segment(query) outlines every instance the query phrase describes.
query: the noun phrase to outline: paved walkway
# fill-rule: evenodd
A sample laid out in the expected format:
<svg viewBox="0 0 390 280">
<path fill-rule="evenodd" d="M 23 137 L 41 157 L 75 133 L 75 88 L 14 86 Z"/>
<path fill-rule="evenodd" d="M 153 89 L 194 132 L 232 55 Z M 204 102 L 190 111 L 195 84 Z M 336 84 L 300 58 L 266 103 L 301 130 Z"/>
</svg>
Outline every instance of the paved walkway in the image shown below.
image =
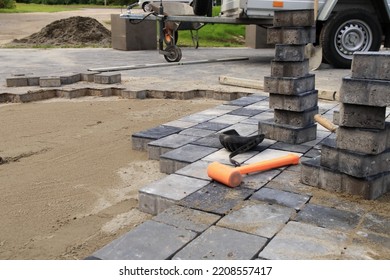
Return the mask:
<svg viewBox="0 0 390 280">
<path fill-rule="evenodd" d="M 269 63 L 273 56 L 273 50 L 244 49 L 183 49 L 183 62 L 201 59 L 213 59 L 244 56 L 249 58 L 245 61 L 149 68 L 121 72 L 124 87 L 131 85 L 134 90 L 189 90 L 194 88 L 224 92 L 245 91 L 251 95 L 227 102 L 220 106 L 132 135 L 133 148 L 144 149 L 151 159 L 159 159 L 161 170 L 168 174 L 164 179 L 142 187 L 139 193 L 140 209 L 155 215 L 153 219 L 144 223 L 91 255 L 90 259 L 390 259 L 390 219 L 388 194 L 375 201 L 368 201 L 344 195 L 324 191 L 301 183 L 300 164 L 245 176 L 244 181 L 239 187 L 229 188 L 210 179 L 206 173 L 208 163 L 215 161 L 228 164 L 228 153 L 221 146 L 218 139 L 218 132 L 234 128 L 243 136 L 256 134 L 259 120 L 272 118 L 273 114 L 269 109 L 268 93 L 220 85 L 218 81 L 219 75 L 261 80 L 270 73 Z M 106 49 L 70 49 L 30 50 L 0 49 L 1 68 L 0 73 L 1 82 L 12 74 L 49 75 L 56 73 L 83 72 L 90 68 L 164 62 L 162 58 L 156 51 L 124 52 Z M 255 162 L 289 153 L 297 153 L 303 161 L 321 155 L 321 140 L 335 136 L 318 125 L 317 140 L 297 145 L 291 145 L 266 139 L 253 151 L 239 155 L 235 159 L 245 164 Z M 342 77 L 348 75 L 350 71 L 323 68 L 316 71 L 316 88 L 338 91 Z M 332 121 L 334 111 L 338 110 L 338 102 L 319 100 L 319 112 Z M 20 93 L 20 88 L 7 88 L 1 83 L 1 92 Z M 21 90 L 25 93 L 28 87 Z"/>
</svg>

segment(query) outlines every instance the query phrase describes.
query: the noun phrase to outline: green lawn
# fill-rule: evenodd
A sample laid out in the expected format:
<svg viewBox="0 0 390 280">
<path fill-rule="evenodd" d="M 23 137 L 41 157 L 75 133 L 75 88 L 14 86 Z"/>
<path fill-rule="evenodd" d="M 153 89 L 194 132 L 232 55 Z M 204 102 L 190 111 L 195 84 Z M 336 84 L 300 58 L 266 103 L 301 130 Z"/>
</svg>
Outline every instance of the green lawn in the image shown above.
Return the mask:
<svg viewBox="0 0 390 280">
<path fill-rule="evenodd" d="M 57 12 L 75 10 L 85 8 L 104 8 L 105 6 L 80 5 L 50 5 L 36 4 L 32 4 L 16 3 L 16 7 L 13 9 L 0 9 L 0 13 L 15 13 L 46 12 L 48 13 Z M 107 8 L 115 8 L 118 6 L 107 6 Z"/>
</svg>

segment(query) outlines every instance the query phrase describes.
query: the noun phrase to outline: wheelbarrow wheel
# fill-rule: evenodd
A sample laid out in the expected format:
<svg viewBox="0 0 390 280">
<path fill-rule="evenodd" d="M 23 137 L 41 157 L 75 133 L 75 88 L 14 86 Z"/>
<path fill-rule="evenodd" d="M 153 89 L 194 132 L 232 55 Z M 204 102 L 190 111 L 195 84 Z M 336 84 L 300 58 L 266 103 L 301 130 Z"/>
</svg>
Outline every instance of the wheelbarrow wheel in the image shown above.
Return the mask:
<svg viewBox="0 0 390 280">
<path fill-rule="evenodd" d="M 174 45 L 170 45 L 172 46 L 168 46 L 165 50 L 165 52 L 168 52 L 168 54 L 164 55 L 164 59 L 165 58 L 167 62 L 178 62 L 180 61 L 182 57 L 182 53 L 180 48 Z"/>
</svg>

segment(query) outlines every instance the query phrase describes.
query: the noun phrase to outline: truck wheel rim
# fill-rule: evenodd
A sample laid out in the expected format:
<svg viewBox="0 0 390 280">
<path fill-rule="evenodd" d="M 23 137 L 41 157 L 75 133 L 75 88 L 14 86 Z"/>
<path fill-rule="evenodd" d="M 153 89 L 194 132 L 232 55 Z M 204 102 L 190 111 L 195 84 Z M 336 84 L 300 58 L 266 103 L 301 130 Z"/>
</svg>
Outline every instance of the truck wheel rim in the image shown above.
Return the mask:
<svg viewBox="0 0 390 280">
<path fill-rule="evenodd" d="M 365 51 L 369 50 L 372 44 L 372 32 L 369 26 L 365 22 L 358 20 L 352 20 L 346 22 L 340 26 L 336 33 L 334 41 L 335 46 L 338 53 L 343 57 L 347 59 L 352 59 L 353 52 L 360 51 Z"/>
</svg>

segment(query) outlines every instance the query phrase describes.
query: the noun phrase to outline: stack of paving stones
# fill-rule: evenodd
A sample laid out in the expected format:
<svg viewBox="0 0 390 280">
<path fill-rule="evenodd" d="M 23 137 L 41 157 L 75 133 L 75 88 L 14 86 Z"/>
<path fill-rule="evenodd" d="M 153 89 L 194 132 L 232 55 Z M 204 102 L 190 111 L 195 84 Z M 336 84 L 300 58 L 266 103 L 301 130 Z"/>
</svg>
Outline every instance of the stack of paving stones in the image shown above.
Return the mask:
<svg viewBox="0 0 390 280">
<path fill-rule="evenodd" d="M 352 65 L 352 76 L 343 78 L 340 94 L 340 101 L 342 102 L 338 116 L 339 127 L 336 133 L 336 137 L 331 137 L 322 142 L 321 157 L 302 163 L 302 179 L 303 183 L 333 191 L 357 195 L 366 199 L 376 199 L 390 190 L 390 123 L 386 121 L 386 106 L 390 106 L 390 52 L 370 52 L 368 53 L 355 53 Z"/>
<path fill-rule="evenodd" d="M 241 135 L 250 135 L 257 132 L 258 121 L 267 119 L 273 114 L 268 105 L 269 100 L 266 95 L 257 94 L 249 97 L 244 97 L 192 115 L 134 134 L 132 140 L 137 148 L 146 151 L 151 159 L 160 159 L 160 166 L 168 164 L 171 173 L 164 178 L 142 187 L 139 192 L 140 209 L 154 215 L 151 219 L 141 224 L 93 253 L 86 259 L 121 260 L 147 260 L 184 259 L 207 260 L 296 259 L 342 258 L 351 259 L 372 257 L 371 252 L 378 252 L 377 244 L 381 244 L 384 253 L 390 249 L 389 221 L 387 216 L 367 212 L 367 208 L 359 203 L 349 201 L 339 196 L 328 197 L 328 201 L 321 205 L 321 200 L 312 196 L 314 188 L 301 183 L 301 170 L 299 165 L 280 168 L 248 175 L 243 177 L 243 183 L 235 188 L 230 188 L 211 180 L 206 173 L 208 164 L 213 161 L 229 164 L 228 153 L 221 146 L 218 140 L 218 133 L 226 129 L 236 129 Z M 247 164 L 285 155 L 294 152 L 305 158 L 318 156 L 317 141 L 311 141 L 298 146 L 266 139 L 255 150 L 241 154 L 234 159 Z M 338 104 L 319 102 L 322 112 L 326 115 L 337 109 Z M 199 160 L 189 159 L 185 149 L 194 149 L 198 145 Z M 179 162 L 185 166 L 174 171 L 171 163 L 163 163 L 164 158 Z M 319 131 L 319 135 L 323 134 L 329 136 L 331 132 Z M 334 208 L 329 206 L 329 202 L 340 207 Z M 210 148 L 217 151 L 208 154 Z M 370 255 L 362 255 L 362 252 L 370 252 Z"/>
<path fill-rule="evenodd" d="M 309 73 L 309 61 L 305 57 L 305 46 L 309 43 L 315 43 L 315 23 L 313 10 L 298 10 L 296 11 L 276 11 L 274 18 L 274 26 L 268 29 L 267 37 L 268 43 L 276 44 L 275 58 L 271 64 L 271 76 L 264 77 L 264 90 L 270 93 L 269 106 L 274 109 L 274 118 L 266 121 L 259 122 L 259 131 L 268 138 L 292 144 L 298 144 L 316 139 L 316 125 L 314 121 L 314 115 L 318 113 L 318 92 L 315 88 L 315 76 Z"/>
</svg>

